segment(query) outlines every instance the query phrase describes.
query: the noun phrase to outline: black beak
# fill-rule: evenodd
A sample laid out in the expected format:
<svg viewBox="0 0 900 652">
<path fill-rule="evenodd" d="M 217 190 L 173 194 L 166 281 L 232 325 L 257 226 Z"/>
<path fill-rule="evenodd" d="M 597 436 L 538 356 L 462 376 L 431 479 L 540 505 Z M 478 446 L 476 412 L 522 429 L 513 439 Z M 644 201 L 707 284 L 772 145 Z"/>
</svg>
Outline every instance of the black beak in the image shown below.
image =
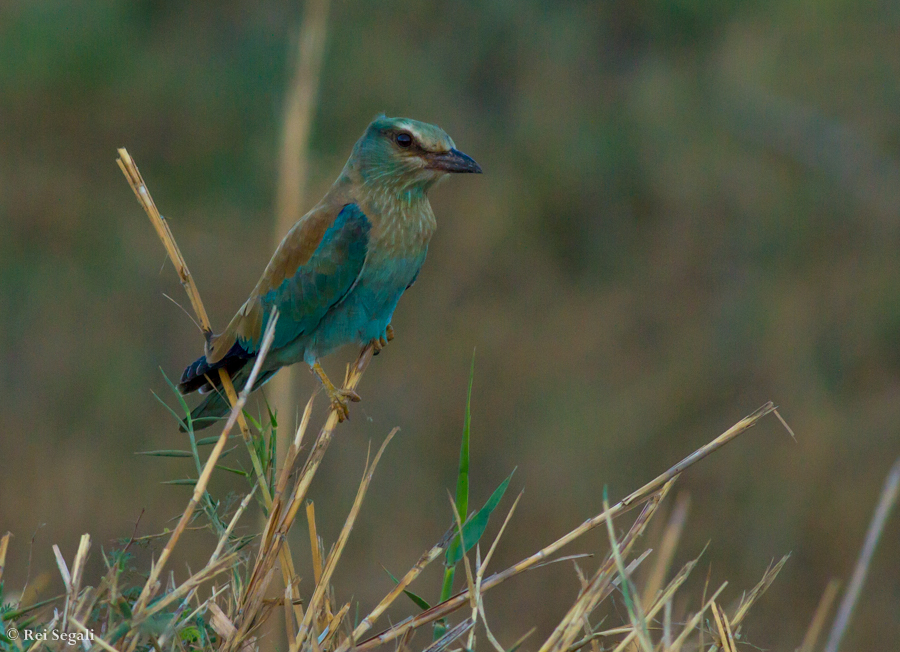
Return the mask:
<svg viewBox="0 0 900 652">
<path fill-rule="evenodd" d="M 450 173 L 482 173 L 481 167 L 470 157 L 454 148 L 445 153 L 433 154 L 428 154 L 428 168 L 442 171 Z"/>
</svg>

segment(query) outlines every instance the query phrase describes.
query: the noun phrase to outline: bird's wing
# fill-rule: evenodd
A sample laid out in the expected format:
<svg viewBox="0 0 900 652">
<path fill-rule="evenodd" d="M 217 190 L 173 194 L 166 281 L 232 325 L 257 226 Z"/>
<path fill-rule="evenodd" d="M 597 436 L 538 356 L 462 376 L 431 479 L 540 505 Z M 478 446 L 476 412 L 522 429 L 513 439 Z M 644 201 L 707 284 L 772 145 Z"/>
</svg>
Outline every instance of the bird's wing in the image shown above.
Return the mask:
<svg viewBox="0 0 900 652">
<path fill-rule="evenodd" d="M 301 335 L 314 329 L 330 308 L 340 302 L 353 286 L 362 271 L 368 248 L 370 221 L 355 203 L 336 207 L 322 206 L 310 212 L 294 226 L 279 246 L 256 287 L 247 301 L 234 317 L 224 332 L 211 340 L 206 357 L 209 363 L 217 363 L 236 343 L 249 354 L 258 351 L 272 307 L 277 307 L 280 314 L 276 328 L 273 349 L 285 346 Z"/>
</svg>

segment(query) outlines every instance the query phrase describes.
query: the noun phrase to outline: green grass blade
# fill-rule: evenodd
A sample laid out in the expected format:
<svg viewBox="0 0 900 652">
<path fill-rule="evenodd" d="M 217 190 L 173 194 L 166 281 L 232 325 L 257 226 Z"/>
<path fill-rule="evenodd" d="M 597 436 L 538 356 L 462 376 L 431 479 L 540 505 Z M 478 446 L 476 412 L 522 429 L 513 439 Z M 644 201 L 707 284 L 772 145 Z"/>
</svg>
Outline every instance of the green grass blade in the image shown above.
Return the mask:
<svg viewBox="0 0 900 652">
<path fill-rule="evenodd" d="M 250 477 L 249 473 L 240 469 L 237 469 L 217 464 L 216 468 L 244 477 Z"/>
<path fill-rule="evenodd" d="M 493 493 L 485 504 L 469 521 L 464 524 L 462 533 L 466 552 L 472 549 L 482 536 L 492 513 L 496 508 L 503 496 L 516 469 L 510 474 Z M 457 533 L 447 550 L 445 564 L 449 567 L 454 565 L 462 558 L 463 552 L 460 545 L 460 538 Z"/>
<path fill-rule="evenodd" d="M 460 522 L 465 522 L 468 514 L 470 456 L 471 412 L 471 401 L 474 376 L 475 350 L 473 350 L 464 419 L 464 425 L 460 453 L 456 495 L 456 504 Z M 440 598 L 440 603 L 449 599 L 452 593 L 452 589 L 455 572 L 454 565 L 448 562 L 445 571 Z M 435 624 L 434 635 L 434 641 L 438 640 L 446 630 L 446 621 L 442 619 Z M 458 535 L 454 540 L 458 549 Z"/>
<path fill-rule="evenodd" d="M 404 594 L 408 597 L 420 608 L 425 611 L 431 608 L 431 605 L 425 600 L 411 591 L 404 590 Z M 399 581 L 386 567 L 382 566 L 382 567 L 395 584 L 399 584 Z"/>
<path fill-rule="evenodd" d="M 156 392 L 151 390 L 152 395 L 156 398 L 156 400 L 167 409 L 179 423 L 184 423 L 185 419 L 179 416 L 172 407 L 167 404 Z"/>
<path fill-rule="evenodd" d="M 176 450 L 152 450 L 150 451 L 140 451 L 133 453 L 136 455 L 163 457 L 169 457 L 184 458 L 193 457 L 192 453 L 188 451 Z"/>
<path fill-rule="evenodd" d="M 213 445 L 219 441 L 220 435 L 215 436 L 207 437 L 197 440 L 195 444 L 198 447 L 202 446 Z M 241 435 L 229 435 L 228 440 L 235 439 Z"/>
<path fill-rule="evenodd" d="M 470 450 L 471 410 L 471 403 L 474 375 L 475 353 L 473 350 L 465 411 L 463 433 L 460 453 L 456 495 L 456 503 L 461 523 L 465 522 L 468 516 L 469 482 Z"/>
</svg>

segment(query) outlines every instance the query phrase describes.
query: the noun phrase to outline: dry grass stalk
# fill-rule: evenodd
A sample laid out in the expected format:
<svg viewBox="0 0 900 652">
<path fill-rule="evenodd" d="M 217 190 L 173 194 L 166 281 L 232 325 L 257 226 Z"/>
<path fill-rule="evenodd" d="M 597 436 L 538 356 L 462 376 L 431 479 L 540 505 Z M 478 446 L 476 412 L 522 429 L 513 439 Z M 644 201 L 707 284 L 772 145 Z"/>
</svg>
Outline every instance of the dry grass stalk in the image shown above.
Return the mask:
<svg viewBox="0 0 900 652">
<path fill-rule="evenodd" d="M 747 595 L 743 596 L 730 623 L 738 628 L 755 602 L 760 598 L 774 581 L 777 576 L 790 557 L 790 554 L 783 556 L 775 565 L 770 565 L 764 573 L 761 579 Z"/>
<path fill-rule="evenodd" d="M 672 643 L 671 647 L 666 648 L 666 652 L 679 652 L 684 644 L 700 623 L 706 611 L 711 608 L 718 596 L 726 587 L 728 583 L 724 582 L 714 593 L 710 599 L 704 603 L 700 611 L 695 614 L 685 625 L 681 632 Z M 702 649 L 702 642 L 698 649 Z"/>
<path fill-rule="evenodd" d="M 727 619 L 725 615 L 715 602 L 711 606 L 711 610 L 713 614 L 717 628 L 719 637 L 719 646 L 726 652 L 736 652 L 733 638 L 727 625 Z"/>
<path fill-rule="evenodd" d="M 659 554 L 644 587 L 641 600 L 643 605 L 647 607 L 656 599 L 657 595 L 663 584 L 685 525 L 690 503 L 690 496 L 683 492 L 678 495 L 662 537 Z"/>
<path fill-rule="evenodd" d="M 616 537 L 612 525 L 612 511 L 604 500 L 603 523 L 609 527 L 611 553 L 583 589 L 573 605 L 551 635 L 540 648 L 540 652 L 561 652 L 568 649 L 574 642 L 586 619 L 599 603 L 612 592 L 616 578 L 616 570 L 620 572 L 620 581 L 627 581 L 627 571 L 622 558 L 629 553 L 636 540 L 640 537 L 662 500 L 671 488 L 674 480 L 670 480 L 657 492 L 653 494 L 628 532 L 620 542 Z"/>
<path fill-rule="evenodd" d="M 900 458 L 892 466 L 885 481 L 878 504 L 866 535 L 865 541 L 846 592 L 841 602 L 834 622 L 823 652 L 837 652 L 841 640 L 848 626 L 863 586 L 876 547 L 888 517 L 900 496 Z"/>
<path fill-rule="evenodd" d="M 590 519 L 538 552 L 515 565 L 486 579 L 481 590 L 486 591 L 510 578 L 538 565 L 563 547 L 605 522 L 607 518 L 615 518 L 633 508 L 658 496 L 659 490 L 690 466 L 722 447 L 753 426 L 762 418 L 774 410 L 774 405 L 769 402 L 737 423 L 712 441 L 691 454 L 659 476 L 600 514 Z M 417 628 L 444 617 L 468 602 L 468 591 L 463 591 L 448 600 L 373 637 L 356 644 L 358 650 L 367 650 L 396 639 L 409 630 Z M 336 652 L 346 652 L 369 629 L 383 609 L 377 615 L 374 611 L 354 630 L 353 639 L 345 642 Z M 422 557 L 410 573 L 417 570 L 421 564 L 426 565 L 439 556 L 441 551 L 433 549 Z M 389 595 L 400 595 L 399 585 Z M 379 606 L 387 601 L 387 596 Z"/>
<path fill-rule="evenodd" d="M 321 579 L 318 583 L 309 604 L 305 618 L 298 632 L 294 642 L 293 649 L 300 649 L 312 628 L 312 617 L 316 612 L 325 594 L 359 512 L 368 487 L 371 481 L 378 463 L 386 447 L 399 429 L 395 428 L 391 431 L 382 444 L 370 466 L 367 459 L 366 469 L 351 510 L 342 529 L 335 546 L 329 555 L 326 561 Z"/>
<path fill-rule="evenodd" d="M 293 77 L 289 85 L 284 107 L 283 126 L 276 192 L 275 208 L 276 222 L 274 226 L 273 247 L 277 247 L 290 228 L 302 214 L 309 174 L 309 138 L 314 115 L 325 48 L 330 0 L 309 0 L 305 4 L 303 17 L 298 35 Z M 293 367 L 287 367 L 270 382 L 270 392 L 272 403 L 282 415 L 293 416 L 294 397 L 293 392 L 295 371 Z M 278 450 L 284 450 L 286 446 L 280 445 Z"/>
<path fill-rule="evenodd" d="M 284 543 L 308 492 L 309 487 L 333 437 L 338 421 L 337 413 L 332 411 L 317 438 L 302 469 L 296 476 L 292 488 L 288 491 L 288 483 L 293 471 L 299 451 L 299 445 L 309 421 L 312 400 L 310 400 L 294 441 L 289 448 L 284 463 L 277 476 L 275 494 L 267 523 L 262 535 L 256 560 L 241 598 L 240 619 L 242 623 L 240 631 L 245 632 L 255 623 L 262 595 L 268 585 L 269 571 L 285 547 Z M 372 347 L 368 346 L 362 351 L 355 364 L 348 369 L 345 388 L 356 389 L 372 357 Z M 298 615 L 295 620 L 302 623 L 306 621 L 306 615 Z"/>
<path fill-rule="evenodd" d="M 152 566 L 150 574 L 133 609 L 135 623 L 139 623 L 149 615 L 146 608 L 148 603 L 158 589 L 158 578 L 178 540 L 204 494 L 210 478 L 231 431 L 249 396 L 274 337 L 274 327 L 277 322 L 277 311 L 273 310 L 273 314 L 263 340 L 260 352 L 246 385 L 233 409 L 219 438 L 210 455 L 196 484 L 191 498 L 168 542 L 162 552 L 158 561 Z M 128 650 L 133 650 L 138 642 L 140 636 L 133 636 Z"/>
<path fill-rule="evenodd" d="M 837 597 L 840 585 L 840 581 L 836 579 L 832 579 L 828 584 L 817 606 L 812 620 L 808 628 L 798 652 L 813 652 L 814 649 L 825 623 L 826 618 L 836 597 Z"/>
<path fill-rule="evenodd" d="M 9 541 L 11 537 L 11 533 L 7 531 L 0 540 L 0 580 L 2 580 L 4 568 L 5 568 L 6 559 Z"/>
<path fill-rule="evenodd" d="M 665 588 L 654 604 L 649 605 L 646 614 L 647 621 L 651 621 L 667 605 L 671 606 L 671 600 L 674 596 L 676 592 L 687 578 L 695 567 L 699 560 L 699 558 L 687 563 Z M 615 648 L 614 652 L 621 652 L 626 649 L 639 634 L 638 630 L 632 625 L 631 630 L 618 646 Z"/>
<path fill-rule="evenodd" d="M 133 159 L 125 148 L 119 148 L 117 163 L 131 186 L 138 201 L 144 209 L 162 242 L 188 295 L 204 336 L 207 346 L 212 335 L 212 329 L 208 316 L 196 285 L 166 220 L 161 215 Z M 262 470 L 260 462 L 254 448 L 250 443 L 250 430 L 242 411 L 238 410 L 237 416 L 241 434 L 247 446 L 267 510 L 271 510 L 272 500 Z M 224 369 L 219 369 L 220 380 L 233 409 L 237 402 L 237 396 L 229 375 Z M 286 586 L 296 574 L 292 558 L 288 549 L 282 555 L 283 578 Z M 257 359 L 263 359 L 265 355 L 260 355 Z"/>
</svg>

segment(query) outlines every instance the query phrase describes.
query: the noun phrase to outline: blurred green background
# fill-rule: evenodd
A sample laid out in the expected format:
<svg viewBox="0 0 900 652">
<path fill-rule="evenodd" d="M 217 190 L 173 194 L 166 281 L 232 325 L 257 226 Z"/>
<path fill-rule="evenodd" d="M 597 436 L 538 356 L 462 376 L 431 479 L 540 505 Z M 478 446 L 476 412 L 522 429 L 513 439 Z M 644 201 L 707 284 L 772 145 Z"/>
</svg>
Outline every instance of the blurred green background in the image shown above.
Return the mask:
<svg viewBox="0 0 900 652">
<path fill-rule="evenodd" d="M 512 489 L 526 492 L 493 564 L 496 571 L 530 554 L 601 510 L 603 485 L 615 499 L 639 486 L 771 398 L 798 435 L 795 444 L 773 418 L 685 475 L 679 486 L 692 494 L 691 514 L 676 562 L 686 562 L 711 542 L 692 589 L 696 606 L 708 568 L 714 585 L 729 579 L 732 599 L 755 584 L 772 557 L 794 552 L 784 571 L 750 616 L 747 636 L 764 649 L 794 650 L 830 577 L 848 578 L 887 470 L 900 452 L 900 5 L 872 0 L 536 2 L 334 1 L 311 143 L 307 207 L 326 190 L 370 119 L 379 111 L 439 123 L 486 171 L 482 177 L 453 178 L 432 193 L 439 226 L 424 270 L 394 316 L 397 339 L 369 368 L 349 425 L 342 428 L 311 491 L 327 546 L 334 541 L 355 493 L 370 439 L 378 442 L 395 425 L 402 429 L 382 462 L 336 580 L 342 598 L 360 600 L 363 613 L 391 586 L 379 563 L 401 573 L 448 528 L 470 356 L 477 347 L 472 440 L 473 501 L 479 503 L 517 465 Z M 72 558 L 81 532 L 94 536 L 93 569 L 100 570 L 98 547 L 130 534 L 143 509 L 138 534 L 159 532 L 187 501 L 188 489 L 158 484 L 190 473 L 190 461 L 135 458 L 134 451 L 181 447 L 185 440 L 150 390 L 172 399 L 159 370 L 174 378 L 202 349 L 197 329 L 162 293 L 188 305 L 163 249 L 115 163 L 115 147 L 127 146 L 179 241 L 216 327 L 222 328 L 252 288 L 271 254 L 282 111 L 303 5 L 291 2 L 30 2 L 0 4 L 0 384 L 4 434 L 0 440 L 0 530 L 13 532 L 6 586 L 22 586 L 34 532 L 32 579 L 52 570 L 44 596 L 60 592 L 50 544 Z M 571 567 L 537 570 L 498 589 L 488 601 L 488 617 L 507 646 L 535 624 L 542 641 L 580 588 Z M 900 518 L 889 523 L 843 649 L 888 650 L 900 637 Z M 175 570 L 210 551 L 212 534 L 191 532 Z M 439 592 L 440 572 L 432 568 L 417 589 L 431 600 Z M 231 475 L 213 481 L 218 496 L 244 487 Z M 317 381 L 301 369 L 298 399 L 305 401 Z M 600 533 L 566 552 L 604 550 Z M 324 365 L 336 376 L 354 351 Z M 312 578 L 307 553 L 297 552 L 302 575 Z M 393 620 L 416 610 L 399 602 Z"/>
</svg>

